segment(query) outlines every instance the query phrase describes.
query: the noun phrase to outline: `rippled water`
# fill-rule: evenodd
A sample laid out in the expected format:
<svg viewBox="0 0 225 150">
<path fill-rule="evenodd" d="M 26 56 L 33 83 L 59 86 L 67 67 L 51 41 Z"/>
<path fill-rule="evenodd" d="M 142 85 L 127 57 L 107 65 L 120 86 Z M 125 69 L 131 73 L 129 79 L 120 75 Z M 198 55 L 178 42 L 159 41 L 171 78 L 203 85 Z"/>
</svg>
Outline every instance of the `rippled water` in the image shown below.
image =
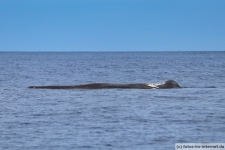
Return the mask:
<svg viewBox="0 0 225 150">
<path fill-rule="evenodd" d="M 136 53 L 132 52 L 128 53 L 80 53 L 0 53 L 0 148 L 5 150 L 30 149 L 41 149 L 45 150 L 54 149 L 130 149 L 158 149 L 163 150 L 174 149 L 174 144 L 180 142 L 196 143 L 201 142 L 220 143 L 224 142 L 225 136 L 225 60 L 225 52 L 142 52 Z M 77 90 L 67 90 L 27 89 L 27 86 L 34 85 L 62 85 L 81 84 L 98 82 L 115 83 L 154 83 L 163 82 L 169 79 L 173 79 L 186 88 L 178 89 L 152 90 L 130 89 Z"/>
</svg>

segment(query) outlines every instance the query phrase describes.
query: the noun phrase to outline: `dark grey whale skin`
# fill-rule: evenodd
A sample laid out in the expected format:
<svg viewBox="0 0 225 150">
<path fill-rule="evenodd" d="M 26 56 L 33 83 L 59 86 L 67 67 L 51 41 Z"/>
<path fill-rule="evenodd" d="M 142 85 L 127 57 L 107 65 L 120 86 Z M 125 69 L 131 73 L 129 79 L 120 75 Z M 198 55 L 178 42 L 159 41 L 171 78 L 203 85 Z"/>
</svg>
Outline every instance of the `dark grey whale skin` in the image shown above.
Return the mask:
<svg viewBox="0 0 225 150">
<path fill-rule="evenodd" d="M 30 86 L 27 88 L 40 89 L 151 89 L 155 88 L 160 89 L 180 88 L 181 88 L 178 83 L 173 80 L 169 80 L 161 84 L 157 85 L 155 86 L 157 87 L 150 86 L 147 84 L 118 84 L 100 83 L 95 83 L 89 84 L 77 85 L 59 86 Z"/>
</svg>

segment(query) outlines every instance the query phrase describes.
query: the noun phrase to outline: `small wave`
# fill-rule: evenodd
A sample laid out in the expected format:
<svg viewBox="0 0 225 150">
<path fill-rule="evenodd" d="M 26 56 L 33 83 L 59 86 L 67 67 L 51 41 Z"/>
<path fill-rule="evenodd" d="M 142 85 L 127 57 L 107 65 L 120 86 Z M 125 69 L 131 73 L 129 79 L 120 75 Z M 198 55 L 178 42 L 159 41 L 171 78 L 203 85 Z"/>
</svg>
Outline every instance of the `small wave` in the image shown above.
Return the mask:
<svg viewBox="0 0 225 150">
<path fill-rule="evenodd" d="M 181 87 L 184 88 L 218 88 L 215 86 L 209 86 L 197 87 L 191 86 L 193 87 Z"/>
</svg>

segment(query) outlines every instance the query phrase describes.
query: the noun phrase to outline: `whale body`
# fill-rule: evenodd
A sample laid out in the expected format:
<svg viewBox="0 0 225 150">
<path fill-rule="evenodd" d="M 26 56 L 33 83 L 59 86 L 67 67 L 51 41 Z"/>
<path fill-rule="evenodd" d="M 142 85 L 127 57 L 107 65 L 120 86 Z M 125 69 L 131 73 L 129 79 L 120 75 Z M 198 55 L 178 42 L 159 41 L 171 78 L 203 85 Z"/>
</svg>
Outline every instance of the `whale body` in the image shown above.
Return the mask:
<svg viewBox="0 0 225 150">
<path fill-rule="evenodd" d="M 164 89 L 177 88 L 181 88 L 179 84 L 173 80 L 169 80 L 160 84 L 140 84 L 142 83 L 136 84 L 119 84 L 101 83 L 93 83 L 89 84 L 75 85 L 59 86 L 55 85 L 49 86 L 30 86 L 27 88 L 40 89 L 116 89 L 114 88 L 121 89 Z"/>
</svg>

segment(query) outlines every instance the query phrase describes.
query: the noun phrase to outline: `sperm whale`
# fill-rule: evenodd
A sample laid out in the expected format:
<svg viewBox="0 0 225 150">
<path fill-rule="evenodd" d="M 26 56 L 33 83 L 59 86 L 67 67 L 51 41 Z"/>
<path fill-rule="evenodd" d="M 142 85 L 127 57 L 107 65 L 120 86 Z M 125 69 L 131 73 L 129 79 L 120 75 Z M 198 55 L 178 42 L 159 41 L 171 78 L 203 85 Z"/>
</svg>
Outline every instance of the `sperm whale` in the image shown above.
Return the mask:
<svg viewBox="0 0 225 150">
<path fill-rule="evenodd" d="M 116 89 L 114 88 L 121 89 L 164 89 L 177 88 L 181 88 L 179 84 L 173 80 L 166 80 L 168 81 L 158 84 L 140 84 L 142 83 L 134 84 L 120 84 L 102 83 L 94 83 L 88 84 L 76 85 L 56 86 L 58 85 L 42 86 L 30 86 L 27 88 L 38 89 Z"/>
</svg>

